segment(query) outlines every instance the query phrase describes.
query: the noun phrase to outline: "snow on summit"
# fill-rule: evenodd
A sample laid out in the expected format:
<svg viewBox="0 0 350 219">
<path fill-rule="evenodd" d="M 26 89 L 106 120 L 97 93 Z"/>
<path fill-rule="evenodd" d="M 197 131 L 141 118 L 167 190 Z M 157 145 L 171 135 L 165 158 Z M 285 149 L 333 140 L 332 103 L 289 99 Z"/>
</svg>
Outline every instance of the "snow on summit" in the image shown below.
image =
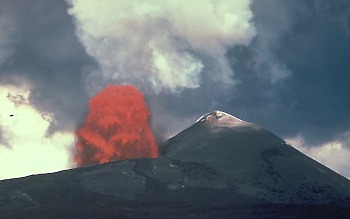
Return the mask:
<svg viewBox="0 0 350 219">
<path fill-rule="evenodd" d="M 227 127 L 246 126 L 253 125 L 253 124 L 246 122 L 240 119 L 225 112 L 219 111 L 217 110 L 210 113 L 206 114 L 198 119 L 197 122 L 204 122 L 213 126 L 220 127 Z"/>
</svg>

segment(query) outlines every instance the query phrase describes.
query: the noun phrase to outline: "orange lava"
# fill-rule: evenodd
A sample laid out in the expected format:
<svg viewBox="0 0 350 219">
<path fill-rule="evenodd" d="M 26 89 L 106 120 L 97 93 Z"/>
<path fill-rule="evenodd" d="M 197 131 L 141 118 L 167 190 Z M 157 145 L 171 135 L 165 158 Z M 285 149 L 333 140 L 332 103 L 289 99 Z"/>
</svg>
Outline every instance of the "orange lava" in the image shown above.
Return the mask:
<svg viewBox="0 0 350 219">
<path fill-rule="evenodd" d="M 149 125 L 150 110 L 148 109 L 143 96 L 137 89 L 130 85 L 108 85 L 105 89 L 89 100 L 89 112 L 86 118 L 85 124 L 76 131 L 75 160 L 78 166 L 84 166 L 103 163 L 115 160 L 139 158 L 155 158 L 159 156 L 158 146 Z"/>
</svg>

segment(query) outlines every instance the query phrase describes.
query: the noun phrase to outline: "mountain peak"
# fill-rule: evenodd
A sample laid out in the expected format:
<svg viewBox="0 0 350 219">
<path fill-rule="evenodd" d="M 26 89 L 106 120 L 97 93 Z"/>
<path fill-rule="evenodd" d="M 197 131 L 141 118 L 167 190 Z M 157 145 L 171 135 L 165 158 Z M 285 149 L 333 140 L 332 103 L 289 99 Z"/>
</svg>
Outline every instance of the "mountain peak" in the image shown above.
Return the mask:
<svg viewBox="0 0 350 219">
<path fill-rule="evenodd" d="M 216 110 L 212 112 L 204 115 L 197 120 L 197 123 L 206 123 L 214 126 L 223 127 L 227 127 L 246 126 L 248 125 L 251 124 L 240 119 L 225 112 Z"/>
</svg>

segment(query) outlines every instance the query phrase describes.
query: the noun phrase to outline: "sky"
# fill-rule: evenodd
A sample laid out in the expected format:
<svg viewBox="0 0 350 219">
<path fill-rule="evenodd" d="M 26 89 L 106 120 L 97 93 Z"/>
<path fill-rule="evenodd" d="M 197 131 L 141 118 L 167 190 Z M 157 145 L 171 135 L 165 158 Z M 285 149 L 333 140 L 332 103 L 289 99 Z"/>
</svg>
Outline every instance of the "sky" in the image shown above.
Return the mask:
<svg viewBox="0 0 350 219">
<path fill-rule="evenodd" d="M 273 132 L 301 151 L 350 179 L 350 97 L 350 74 L 350 43 L 350 3 L 345 0 L 257 0 L 253 1 L 203 0 L 184 1 L 172 0 L 129 1 L 57 0 L 0 0 L 0 179 L 60 170 L 75 167 L 71 155 L 74 148 L 74 132 L 83 122 L 87 112 L 89 98 L 96 94 L 108 84 L 132 84 L 143 93 L 152 113 L 151 124 L 155 136 L 161 142 L 194 123 L 201 115 L 216 110 L 224 111 L 246 121 L 255 123 Z"/>
</svg>

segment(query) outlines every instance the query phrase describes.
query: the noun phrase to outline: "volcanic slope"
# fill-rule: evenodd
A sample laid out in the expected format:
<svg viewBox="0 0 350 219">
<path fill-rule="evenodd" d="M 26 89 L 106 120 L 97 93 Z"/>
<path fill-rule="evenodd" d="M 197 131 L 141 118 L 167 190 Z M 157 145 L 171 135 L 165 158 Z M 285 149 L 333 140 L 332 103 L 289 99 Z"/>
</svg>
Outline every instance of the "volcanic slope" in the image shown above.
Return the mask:
<svg viewBox="0 0 350 219">
<path fill-rule="evenodd" d="M 167 141 L 162 147 L 163 156 L 155 159 L 137 159 L 111 162 L 109 163 L 59 172 L 3 181 L 0 182 L 0 218 L 350 218 L 350 181 L 301 153 L 270 132 L 254 124 L 246 122 L 223 112 L 215 111 L 202 117 L 193 125 Z"/>
<path fill-rule="evenodd" d="M 321 204 L 330 203 L 345 194 L 348 198 L 350 194 L 350 181 L 344 177 L 308 157 L 291 146 L 287 144 L 280 138 L 268 131 L 254 124 L 243 121 L 224 112 L 216 111 L 202 117 L 192 126 L 171 139 L 167 143 L 163 148 L 166 158 L 175 159 L 188 162 L 203 162 L 207 165 L 223 172 L 231 179 L 238 188 L 241 194 L 257 199 L 270 201 L 276 203 L 306 203 Z"/>
</svg>

